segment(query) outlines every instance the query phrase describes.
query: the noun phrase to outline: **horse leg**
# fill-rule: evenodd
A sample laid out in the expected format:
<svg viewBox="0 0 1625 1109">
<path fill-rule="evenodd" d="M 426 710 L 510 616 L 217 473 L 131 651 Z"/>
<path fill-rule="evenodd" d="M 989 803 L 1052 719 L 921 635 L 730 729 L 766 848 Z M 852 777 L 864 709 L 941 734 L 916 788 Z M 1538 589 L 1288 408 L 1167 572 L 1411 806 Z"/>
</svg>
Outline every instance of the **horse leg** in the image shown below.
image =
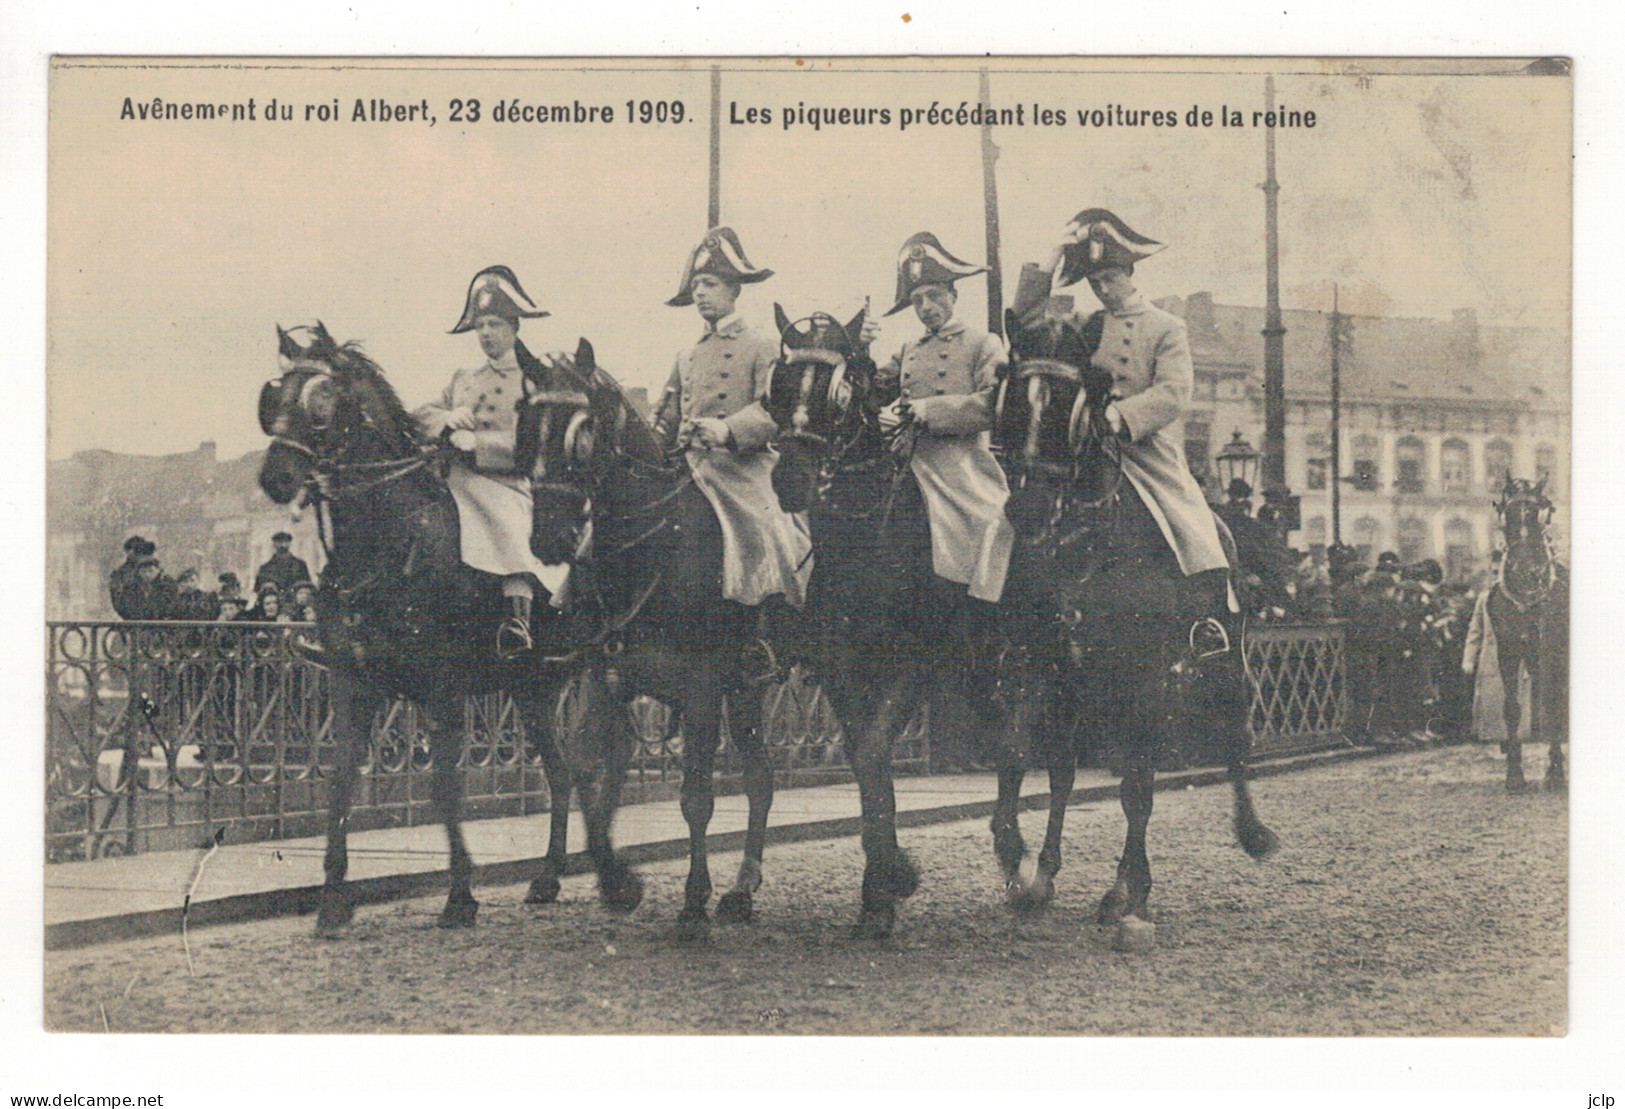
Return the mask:
<svg viewBox="0 0 1625 1109">
<path fill-rule="evenodd" d="M 1514 631 L 1508 627 L 1508 635 L 1497 641 L 1499 665 L 1503 688 L 1503 718 L 1506 731 L 1506 739 L 1503 746 L 1506 756 L 1505 790 L 1511 794 L 1521 794 L 1528 790 L 1522 767 L 1521 717 L 1522 708 L 1519 696 L 1520 668 L 1525 661 Z"/>
<path fill-rule="evenodd" d="M 1233 829 L 1239 844 L 1251 858 L 1261 860 L 1273 855 L 1280 847 L 1279 837 L 1257 816 L 1251 797 L 1245 762 L 1236 762 L 1227 767 L 1227 775 L 1231 782 L 1233 794 Z"/>
<path fill-rule="evenodd" d="M 363 695 L 355 682 L 335 671 L 331 680 L 332 734 L 336 742 L 338 761 L 329 789 L 327 844 L 324 860 L 325 879 L 320 901 L 315 930 L 318 937 L 337 936 L 353 918 L 353 906 L 345 892 L 344 883 L 347 871 L 347 826 L 359 773 L 359 765 L 370 740 L 370 726 L 377 699 Z"/>
<path fill-rule="evenodd" d="M 921 700 L 926 685 L 916 672 L 895 681 L 880 700 L 872 721 L 863 732 L 851 762 L 859 785 L 862 814 L 861 839 L 866 858 L 860 917 L 856 930 L 857 937 L 877 939 L 889 936 L 895 923 L 897 902 L 913 895 L 919 884 L 918 868 L 898 844 L 896 833 L 896 802 L 891 767 L 895 738 Z"/>
<path fill-rule="evenodd" d="M 721 687 L 715 660 L 709 660 L 691 679 L 699 688 L 684 703 L 685 730 L 680 808 L 689 830 L 690 867 L 685 884 L 685 903 L 678 917 L 679 937 L 683 939 L 701 939 L 709 933 L 708 905 L 713 889 L 709 869 L 707 845 L 708 828 L 714 812 L 713 768 L 720 737 Z"/>
<path fill-rule="evenodd" d="M 1102 899 L 1097 918 L 1100 924 L 1119 924 L 1127 917 L 1147 919 L 1146 906 L 1152 883 L 1146 845 L 1146 833 L 1153 805 L 1155 773 L 1153 769 L 1130 767 L 1124 773 L 1120 783 L 1120 801 L 1127 823 L 1127 833 L 1115 884 Z"/>
<path fill-rule="evenodd" d="M 641 903 L 644 888 L 640 877 L 614 851 L 610 832 L 635 743 L 628 706 L 630 694 L 619 679 L 587 671 L 577 678 L 577 711 L 566 720 L 566 732 L 557 736 L 565 766 L 563 781 L 573 784 L 580 804 L 587 833 L 586 850 L 597 875 L 599 901 L 613 913 L 629 913 Z"/>
<path fill-rule="evenodd" d="M 541 874 L 532 881 L 524 899 L 525 904 L 536 905 L 549 904 L 556 901 L 561 891 L 561 879 L 565 871 L 567 855 L 567 840 L 572 782 L 560 745 L 559 737 L 555 735 L 545 708 L 545 699 L 541 704 L 527 697 L 520 704 L 528 734 L 536 737 L 549 789 L 549 843 Z"/>
<path fill-rule="evenodd" d="M 445 827 L 450 855 L 450 888 L 447 902 L 437 922 L 441 928 L 472 927 L 475 923 L 478 905 L 471 892 L 472 860 L 466 846 L 460 820 L 461 779 L 458 763 L 462 748 L 462 734 L 454 725 L 458 717 L 456 702 L 449 698 L 437 697 L 426 716 L 429 728 L 432 769 L 431 778 L 431 793 L 435 807 Z"/>
<path fill-rule="evenodd" d="M 1547 712 L 1547 698 L 1549 690 L 1549 676 L 1547 672 L 1552 647 L 1542 634 L 1537 640 L 1538 645 L 1529 663 L 1531 678 L 1531 743 L 1540 743 L 1543 736 L 1548 744 L 1548 764 L 1543 786 L 1547 791 L 1562 792 L 1568 790 L 1564 759 L 1561 748 L 1562 730 L 1552 725 Z"/>
<path fill-rule="evenodd" d="M 737 689 L 729 699 L 729 714 L 734 743 L 743 761 L 743 785 L 748 801 L 748 821 L 743 859 L 734 887 L 718 900 L 717 918 L 730 922 L 746 922 L 753 917 L 753 894 L 761 885 L 766 829 L 774 792 L 773 771 L 761 726 L 761 696 L 759 691 L 747 687 Z"/>
<path fill-rule="evenodd" d="M 1003 747 L 999 753 L 997 801 L 991 823 L 995 853 L 1005 884 L 1007 901 L 1013 905 L 1024 885 L 1021 873 L 1021 865 L 1028 851 L 1018 823 L 1020 790 L 1025 776 L 1025 763 L 1021 752 Z"/>
</svg>

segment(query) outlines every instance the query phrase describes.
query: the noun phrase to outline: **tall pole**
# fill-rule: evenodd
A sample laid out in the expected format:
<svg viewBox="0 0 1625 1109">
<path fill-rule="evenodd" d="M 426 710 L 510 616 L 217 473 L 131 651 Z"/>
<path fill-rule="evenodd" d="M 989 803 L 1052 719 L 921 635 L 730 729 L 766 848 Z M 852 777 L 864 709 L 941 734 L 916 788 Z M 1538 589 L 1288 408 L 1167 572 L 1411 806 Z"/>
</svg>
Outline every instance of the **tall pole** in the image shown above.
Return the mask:
<svg viewBox="0 0 1625 1109">
<path fill-rule="evenodd" d="M 720 207 L 720 112 L 721 78 L 720 67 L 714 65 L 711 69 L 711 105 L 709 147 L 709 188 L 707 230 L 719 226 L 721 222 Z"/>
<path fill-rule="evenodd" d="M 1340 506 L 1341 468 L 1340 421 L 1340 352 L 1342 327 L 1339 313 L 1338 286 L 1334 283 L 1334 305 L 1330 321 L 1331 360 L 1330 367 L 1331 440 L 1330 447 L 1330 469 L 1332 542 L 1334 546 L 1341 546 Z"/>
<path fill-rule="evenodd" d="M 979 100 L 984 112 L 984 121 L 981 127 L 981 141 L 985 226 L 985 249 L 987 261 L 987 296 L 988 330 L 992 335 L 1003 336 L 1002 272 L 995 164 L 1000 151 L 992 139 L 992 126 L 986 119 L 991 110 L 989 79 L 987 69 L 980 72 L 979 87 Z"/>
<path fill-rule="evenodd" d="M 1275 127 L 1266 128 L 1266 180 L 1262 186 L 1266 200 L 1266 279 L 1267 283 L 1264 370 L 1265 423 L 1262 466 L 1263 485 L 1267 496 L 1271 491 L 1285 492 L 1285 485 L 1284 329 L 1279 298 L 1278 248 L 1278 201 L 1279 185 L 1276 178 Z M 1267 110 L 1273 114 L 1275 107 L 1274 77 L 1266 77 Z"/>
</svg>

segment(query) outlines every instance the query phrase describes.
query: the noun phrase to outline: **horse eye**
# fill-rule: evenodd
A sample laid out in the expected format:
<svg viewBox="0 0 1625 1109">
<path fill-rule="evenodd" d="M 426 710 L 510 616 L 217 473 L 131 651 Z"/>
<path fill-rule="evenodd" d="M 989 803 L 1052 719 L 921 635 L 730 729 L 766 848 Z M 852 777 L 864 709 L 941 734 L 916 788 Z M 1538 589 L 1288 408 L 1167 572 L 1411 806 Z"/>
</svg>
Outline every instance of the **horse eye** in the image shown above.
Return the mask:
<svg viewBox="0 0 1625 1109">
<path fill-rule="evenodd" d="M 306 390 L 304 400 L 305 413 L 314 425 L 323 426 L 331 423 L 337 403 L 337 391 L 330 381 L 323 379 L 312 383 Z"/>
</svg>

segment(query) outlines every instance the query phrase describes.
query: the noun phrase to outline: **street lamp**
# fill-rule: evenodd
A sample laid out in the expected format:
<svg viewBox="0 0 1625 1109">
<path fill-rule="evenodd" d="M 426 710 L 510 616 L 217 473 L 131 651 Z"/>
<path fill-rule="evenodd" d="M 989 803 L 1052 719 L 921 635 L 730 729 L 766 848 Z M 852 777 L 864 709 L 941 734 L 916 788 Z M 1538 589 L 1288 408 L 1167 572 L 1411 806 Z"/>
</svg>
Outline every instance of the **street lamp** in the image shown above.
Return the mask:
<svg viewBox="0 0 1625 1109">
<path fill-rule="evenodd" d="M 1233 431 L 1231 440 L 1215 455 L 1215 463 L 1221 481 L 1227 490 L 1239 479 L 1250 488 L 1254 488 L 1261 455 L 1242 435 L 1239 429 Z"/>
</svg>

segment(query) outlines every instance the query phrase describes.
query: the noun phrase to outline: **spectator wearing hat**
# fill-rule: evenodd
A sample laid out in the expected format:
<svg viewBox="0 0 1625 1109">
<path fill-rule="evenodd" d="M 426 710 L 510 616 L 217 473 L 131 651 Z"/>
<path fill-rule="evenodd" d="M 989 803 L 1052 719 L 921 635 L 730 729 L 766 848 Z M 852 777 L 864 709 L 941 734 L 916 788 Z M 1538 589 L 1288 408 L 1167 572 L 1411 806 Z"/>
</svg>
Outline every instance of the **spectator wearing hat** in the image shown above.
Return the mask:
<svg viewBox="0 0 1625 1109">
<path fill-rule="evenodd" d="M 1192 396 L 1194 371 L 1185 321 L 1150 304 L 1133 283 L 1135 264 L 1164 249 L 1163 244 L 1139 234 L 1106 208 L 1081 210 L 1067 225 L 1044 266 L 1028 263 L 1022 269 L 1012 308 L 1025 321 L 1035 322 L 1044 315 L 1071 314 L 1071 298 L 1054 296 L 1054 291 L 1086 279 L 1103 309 L 1079 325 L 1087 334 L 1098 328 L 1099 339 L 1091 365 L 1113 377 L 1112 399 L 1104 411 L 1107 424 L 1123 442 L 1122 471 L 1138 500 L 1177 557 L 1179 568 L 1186 578 L 1229 567 L 1211 510 L 1185 460 L 1178 427 Z M 1223 574 L 1201 579 L 1219 590 Z"/>
<path fill-rule="evenodd" d="M 218 585 L 217 594 L 221 599 L 241 597 L 241 580 L 233 571 L 226 571 L 218 575 Z"/>
<path fill-rule="evenodd" d="M 801 606 L 812 567 L 810 534 L 804 522 L 783 511 L 770 480 L 778 455 L 771 443 L 779 430 L 764 406 L 779 345 L 751 329 L 736 310 L 743 286 L 767 280 L 774 271 L 752 265 L 732 228 L 712 229 L 687 257 L 676 295 L 666 302 L 671 307 L 694 307 L 704 323 L 704 332 L 695 343 L 680 350 L 656 411 L 655 431 L 668 448 L 681 447 L 695 483 L 715 511 L 722 535 L 721 590 L 724 599 L 754 609 L 775 596 L 790 605 Z"/>
<path fill-rule="evenodd" d="M 299 582 L 312 580 L 306 561 L 292 554 L 290 549 L 293 536 L 285 531 L 279 531 L 272 536 L 273 553 L 269 559 L 261 565 L 255 576 L 254 588 L 257 595 L 262 594 L 263 588 L 269 584 L 285 595 L 290 595 L 294 586 Z"/>
<path fill-rule="evenodd" d="M 127 618 L 138 620 L 168 620 L 177 618 L 178 596 L 175 582 L 162 572 L 161 562 L 153 552 L 142 555 L 137 561 L 135 586 L 129 608 L 132 614 Z"/>
<path fill-rule="evenodd" d="M 218 602 L 218 613 L 216 619 L 220 622 L 231 622 L 241 619 L 247 608 L 246 600 L 238 595 L 220 596 Z"/>
<path fill-rule="evenodd" d="M 290 619 L 294 622 L 313 622 L 317 619 L 314 600 L 315 588 L 311 582 L 302 582 L 295 585 L 291 601 L 286 608 Z"/>
<path fill-rule="evenodd" d="M 138 570 L 141 558 L 155 555 L 155 545 L 139 535 L 132 535 L 125 540 L 123 546 L 126 559 L 109 574 L 109 590 L 112 606 L 120 618 L 128 620 L 144 618 L 136 615 L 140 582 Z"/>
<path fill-rule="evenodd" d="M 469 285 L 462 315 L 450 334 L 475 332 L 486 361 L 476 368 L 458 370 L 440 397 L 413 413 L 426 435 L 444 440 L 460 454 L 446 476 L 458 510 L 462 561 L 473 568 L 501 577 L 506 610 L 497 631 L 497 651 L 506 658 L 532 649 L 532 607 L 539 587 L 558 595 L 569 567 L 544 565 L 530 550 L 533 504 L 529 475 L 513 470 L 518 407 L 529 388 L 547 388 L 547 369 L 518 338 L 521 320 L 546 318 L 550 313 L 538 308 L 509 267 L 498 265 L 479 271 Z"/>
</svg>

